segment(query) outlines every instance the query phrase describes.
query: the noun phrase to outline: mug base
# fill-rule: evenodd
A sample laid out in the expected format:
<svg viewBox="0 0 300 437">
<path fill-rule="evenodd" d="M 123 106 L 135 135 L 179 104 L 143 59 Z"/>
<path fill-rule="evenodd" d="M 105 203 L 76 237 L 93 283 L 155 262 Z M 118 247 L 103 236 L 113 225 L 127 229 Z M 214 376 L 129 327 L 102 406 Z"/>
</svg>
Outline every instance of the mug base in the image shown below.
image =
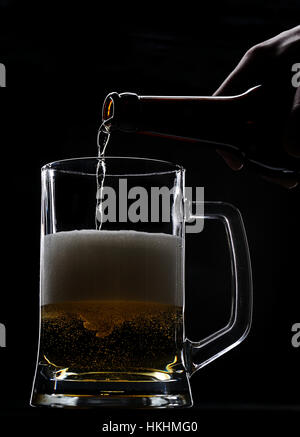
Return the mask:
<svg viewBox="0 0 300 437">
<path fill-rule="evenodd" d="M 168 380 L 156 380 L 152 377 L 148 380 L 140 374 L 126 374 L 126 381 L 123 374 L 105 374 L 105 379 L 100 375 L 93 375 L 93 379 L 77 379 L 79 378 L 60 380 L 47 371 L 46 366 L 39 365 L 37 370 L 30 403 L 31 406 L 42 406 L 62 408 L 92 408 L 96 407 L 151 408 L 162 408 L 191 407 L 193 403 L 188 379 L 186 373 L 172 374 Z"/>
<path fill-rule="evenodd" d="M 43 407 L 66 408 L 70 409 L 75 408 L 95 408 L 99 407 L 144 409 L 153 408 L 159 409 L 168 408 L 175 408 L 182 407 L 187 408 L 192 407 L 193 403 L 190 394 L 158 395 L 122 395 L 110 394 L 109 396 L 81 395 L 48 394 L 40 394 L 36 393 L 31 400 L 30 405 L 34 407 Z"/>
</svg>

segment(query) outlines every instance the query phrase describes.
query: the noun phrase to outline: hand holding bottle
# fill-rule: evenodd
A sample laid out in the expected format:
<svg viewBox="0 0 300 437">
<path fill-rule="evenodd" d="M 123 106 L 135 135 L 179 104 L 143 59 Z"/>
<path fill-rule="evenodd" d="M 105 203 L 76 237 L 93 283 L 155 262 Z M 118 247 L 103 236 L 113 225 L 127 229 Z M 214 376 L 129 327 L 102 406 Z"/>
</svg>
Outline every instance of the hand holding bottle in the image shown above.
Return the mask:
<svg viewBox="0 0 300 437">
<path fill-rule="evenodd" d="M 134 93 L 124 93 L 112 92 L 106 98 L 103 105 L 102 124 L 108 132 L 118 130 L 169 139 L 173 141 L 181 141 L 194 147 L 198 154 L 204 147 L 219 151 L 231 168 L 237 170 L 245 166 L 251 171 L 289 188 L 296 186 L 300 182 L 299 107 L 300 94 L 298 86 L 300 75 L 294 68 L 299 66 L 300 26 L 299 26 L 251 48 L 213 96 L 175 96 L 141 95 Z"/>
<path fill-rule="evenodd" d="M 299 25 L 276 36 L 252 47 L 248 50 L 236 67 L 224 81 L 214 94 L 214 96 L 225 96 L 238 94 L 258 84 L 268 87 L 271 91 L 270 95 L 275 98 L 270 99 L 270 106 L 276 104 L 279 112 L 282 110 L 282 106 L 288 104 L 288 108 L 284 108 L 287 112 L 287 118 L 282 120 L 282 134 L 283 142 L 282 146 L 289 155 L 300 158 L 300 76 L 297 71 L 300 66 L 300 25 Z M 227 164 L 234 170 L 240 170 L 243 166 L 243 162 L 228 151 L 218 151 L 223 157 Z M 292 188 L 297 185 L 297 181 L 292 179 L 288 180 L 284 180 L 272 178 L 268 179 L 281 184 L 288 188 Z"/>
</svg>

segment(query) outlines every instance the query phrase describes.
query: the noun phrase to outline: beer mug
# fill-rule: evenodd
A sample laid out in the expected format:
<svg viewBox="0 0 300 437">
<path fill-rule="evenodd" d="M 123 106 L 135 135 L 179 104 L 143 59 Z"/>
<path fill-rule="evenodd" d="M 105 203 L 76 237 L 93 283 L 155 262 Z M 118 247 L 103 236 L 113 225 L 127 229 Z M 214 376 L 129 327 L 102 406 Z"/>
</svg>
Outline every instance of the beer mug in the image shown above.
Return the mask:
<svg viewBox="0 0 300 437">
<path fill-rule="evenodd" d="M 103 158 L 81 158 L 60 161 L 45 165 L 42 169 L 41 254 L 40 271 L 40 329 L 38 357 L 30 405 L 74 408 L 99 406 L 141 408 L 189 407 L 193 404 L 189 379 L 196 371 L 240 343 L 246 336 L 250 328 L 252 309 L 252 285 L 250 259 L 245 231 L 240 213 L 233 205 L 220 202 L 194 202 L 186 196 L 185 171 L 182 167 L 168 162 L 148 159 L 107 157 Z M 189 340 L 185 334 L 185 251 L 185 229 L 195 233 L 200 231 L 205 220 L 218 220 L 224 225 L 231 261 L 231 315 L 225 327 L 197 342 Z"/>
</svg>

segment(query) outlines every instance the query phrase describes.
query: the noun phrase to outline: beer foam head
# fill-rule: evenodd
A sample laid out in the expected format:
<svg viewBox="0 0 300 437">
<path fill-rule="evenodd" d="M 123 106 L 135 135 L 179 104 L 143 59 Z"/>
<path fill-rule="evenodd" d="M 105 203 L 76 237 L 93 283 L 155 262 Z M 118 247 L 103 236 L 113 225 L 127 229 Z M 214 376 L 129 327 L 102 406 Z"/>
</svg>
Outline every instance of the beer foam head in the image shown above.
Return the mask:
<svg viewBox="0 0 300 437">
<path fill-rule="evenodd" d="M 77 231 L 59 232 L 42 237 L 41 252 L 41 300 L 43 304 L 75 300 L 103 299 L 112 300 L 131 300 L 154 301 L 178 305 L 182 304 L 183 271 L 182 266 L 182 243 L 179 237 L 167 234 L 130 231 L 114 231 L 83 230 Z"/>
</svg>

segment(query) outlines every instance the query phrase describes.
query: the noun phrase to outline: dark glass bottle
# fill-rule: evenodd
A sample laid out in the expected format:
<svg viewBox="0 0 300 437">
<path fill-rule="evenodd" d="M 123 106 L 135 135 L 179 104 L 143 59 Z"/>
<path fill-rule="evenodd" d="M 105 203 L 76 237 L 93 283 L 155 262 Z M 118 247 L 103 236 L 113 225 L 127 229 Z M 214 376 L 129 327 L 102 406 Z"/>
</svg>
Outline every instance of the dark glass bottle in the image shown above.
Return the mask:
<svg viewBox="0 0 300 437">
<path fill-rule="evenodd" d="M 246 166 L 259 173 L 273 177 L 286 177 L 300 179 L 300 159 L 288 154 L 284 149 L 284 121 L 287 117 L 268 96 L 265 88 L 259 85 L 239 95 L 226 97 L 220 96 L 210 97 L 188 96 L 142 96 L 132 93 L 110 93 L 106 98 L 103 105 L 103 121 L 108 131 L 118 130 L 162 137 L 196 144 L 200 147 L 207 147 L 230 151 L 240 158 Z M 287 107 L 283 104 L 279 106 Z"/>
</svg>

